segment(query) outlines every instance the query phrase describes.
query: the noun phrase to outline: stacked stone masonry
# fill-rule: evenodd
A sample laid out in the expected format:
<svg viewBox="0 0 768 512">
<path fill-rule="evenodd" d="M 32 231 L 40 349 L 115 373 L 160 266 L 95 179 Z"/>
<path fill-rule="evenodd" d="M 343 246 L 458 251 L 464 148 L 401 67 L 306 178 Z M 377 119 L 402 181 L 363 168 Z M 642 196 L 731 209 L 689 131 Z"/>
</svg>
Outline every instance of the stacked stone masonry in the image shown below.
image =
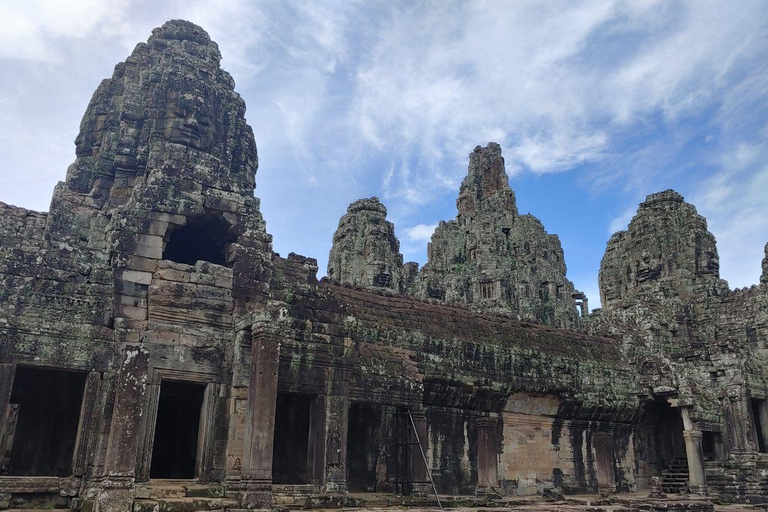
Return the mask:
<svg viewBox="0 0 768 512">
<path fill-rule="evenodd" d="M 350 205 L 333 239 L 327 278 L 318 282 L 316 259 L 274 253 L 255 197 L 256 145 L 232 78 L 220 68 L 218 47 L 199 26 L 175 19 L 152 32 L 95 92 L 76 138 L 76 159 L 55 191 L 48 214 L 0 204 L 0 508 L 66 507 L 90 512 L 262 508 L 299 498 L 343 507 L 355 492 L 426 493 L 429 477 L 442 495 L 522 496 L 538 494 L 691 491 L 729 501 L 761 501 L 768 493 L 768 386 L 768 245 L 759 286 L 733 291 L 720 279 L 716 243 L 703 217 L 674 190 L 648 196 L 627 229 L 611 237 L 599 272 L 602 309 L 589 314 L 586 299 L 567 278 L 561 243 L 532 215 L 519 215 L 498 143 L 474 149 L 459 194 L 457 219 L 440 223 L 429 246 L 427 265 L 404 264 L 394 228 L 378 198 L 363 199 Z"/>
</svg>

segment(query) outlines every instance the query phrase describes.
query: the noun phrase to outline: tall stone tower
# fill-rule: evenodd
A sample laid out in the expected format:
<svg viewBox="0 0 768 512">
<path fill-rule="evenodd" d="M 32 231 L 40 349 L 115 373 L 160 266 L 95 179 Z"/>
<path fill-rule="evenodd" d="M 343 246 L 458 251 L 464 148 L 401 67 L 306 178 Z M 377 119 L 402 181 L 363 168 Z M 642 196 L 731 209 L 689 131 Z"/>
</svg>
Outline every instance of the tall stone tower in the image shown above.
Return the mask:
<svg viewBox="0 0 768 512">
<path fill-rule="evenodd" d="M 689 298 L 720 293 L 727 289 L 726 283 L 719 279 L 719 259 L 714 236 L 708 231 L 706 219 L 698 214 L 694 206 L 685 202 L 682 196 L 673 190 L 667 190 L 647 196 L 626 230 L 615 233 L 609 241 L 601 265 L 599 280 L 603 312 L 620 309 L 631 303 L 656 303 L 676 297 Z"/>
<path fill-rule="evenodd" d="M 418 292 L 421 297 L 438 299 L 451 303 L 465 303 L 476 309 L 511 313 L 523 319 L 560 327 L 574 327 L 579 323 L 573 297 L 575 291 L 573 285 L 566 277 L 566 267 L 563 253 L 558 236 L 547 234 L 539 220 L 531 215 L 519 215 L 506 171 L 499 143 L 490 143 L 485 147 L 477 146 L 470 155 L 468 174 L 461 186 L 457 202 L 458 212 L 456 220 L 441 222 L 433 235 L 428 251 L 428 261 L 419 275 Z"/>
<path fill-rule="evenodd" d="M 361 199 L 350 204 L 345 215 L 341 217 L 338 228 L 334 235 L 332 248 L 329 257 L 327 275 L 331 280 L 371 288 L 389 289 L 399 292 L 404 291 L 403 266 L 403 257 L 399 250 L 399 242 L 395 235 L 394 225 L 386 219 L 387 209 L 376 196 L 366 199 Z"/>
</svg>

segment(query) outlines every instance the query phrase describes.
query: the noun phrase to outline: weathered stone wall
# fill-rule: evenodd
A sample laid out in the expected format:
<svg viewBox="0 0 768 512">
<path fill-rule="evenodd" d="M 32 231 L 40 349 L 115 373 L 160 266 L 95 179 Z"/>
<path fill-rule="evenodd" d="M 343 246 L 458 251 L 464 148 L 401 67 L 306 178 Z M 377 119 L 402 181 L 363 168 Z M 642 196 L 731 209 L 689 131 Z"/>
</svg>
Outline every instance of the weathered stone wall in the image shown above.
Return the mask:
<svg viewBox="0 0 768 512">
<path fill-rule="evenodd" d="M 439 491 L 447 493 L 471 493 L 478 483 L 478 436 L 476 424 L 489 416 L 501 417 L 511 395 L 526 392 L 547 404 L 554 396 L 558 421 L 587 422 L 580 428 L 590 436 L 600 428 L 617 429 L 636 406 L 633 374 L 620 361 L 619 345 L 612 340 L 586 337 L 577 333 L 518 323 L 505 316 L 485 315 L 462 308 L 323 282 L 318 287 L 299 290 L 286 286 L 277 294 L 284 303 L 286 326 L 282 328 L 279 387 L 287 392 L 319 394 L 325 403 L 332 403 L 339 394 L 341 400 L 423 410 L 425 414 L 428 456 Z M 528 471 L 527 483 L 538 489 L 561 487 L 568 481 L 571 489 L 597 491 L 598 479 L 585 471 L 585 464 L 563 463 L 560 456 L 551 456 L 543 463 L 548 468 L 540 473 Z M 506 432 L 498 421 L 499 452 L 506 450 L 510 460 L 521 460 L 527 448 L 507 445 L 511 435 L 527 436 L 530 432 L 517 429 Z M 561 448 L 554 448 L 550 437 L 544 450 L 581 453 L 583 437 L 579 435 L 565 439 Z M 519 477 L 513 469 L 499 472 L 510 493 L 516 493 Z M 391 471 L 382 475 L 379 489 L 390 488 L 394 477 Z M 329 420 L 325 430 L 344 432 L 342 413 L 340 422 Z M 287 268 L 280 262 L 275 275 L 279 282 L 288 283 L 292 277 L 280 277 Z M 637 467 L 629 463 L 627 479 L 634 479 Z M 382 453 L 391 453 L 392 446 L 381 446 Z M 603 418 L 592 426 L 587 418 Z"/>
</svg>

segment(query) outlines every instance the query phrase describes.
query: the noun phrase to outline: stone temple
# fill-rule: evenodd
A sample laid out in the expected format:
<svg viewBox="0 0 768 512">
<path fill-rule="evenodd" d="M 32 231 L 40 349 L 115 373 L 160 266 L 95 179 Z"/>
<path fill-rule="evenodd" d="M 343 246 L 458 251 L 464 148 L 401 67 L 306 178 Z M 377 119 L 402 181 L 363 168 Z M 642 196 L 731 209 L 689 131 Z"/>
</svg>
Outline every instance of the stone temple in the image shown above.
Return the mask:
<svg viewBox="0 0 768 512">
<path fill-rule="evenodd" d="M 518 213 L 498 143 L 475 148 L 458 195 L 458 217 L 440 224 L 432 238 L 425 266 L 404 262 L 385 206 L 375 197 L 354 202 L 338 224 L 325 280 L 318 281 L 316 259 L 274 253 L 253 191 L 258 163 L 255 141 L 231 76 L 220 68 L 219 48 L 199 26 L 172 20 L 154 31 L 95 91 L 76 139 L 76 159 L 55 189 L 48 214 L 0 203 L 0 508 L 66 508 L 85 511 L 184 512 L 227 509 L 347 507 L 372 503 L 429 503 L 435 489 L 444 503 L 506 503 L 523 497 L 593 495 L 608 504 L 638 496 L 647 501 L 646 510 L 711 510 L 714 502 L 765 502 L 768 488 L 768 246 L 760 285 L 734 291 L 720 278 L 716 241 L 693 205 L 671 190 L 648 196 L 629 225 L 610 239 L 600 268 L 601 309 L 590 313 L 586 297 L 569 282 L 561 243 L 535 217 Z"/>
</svg>

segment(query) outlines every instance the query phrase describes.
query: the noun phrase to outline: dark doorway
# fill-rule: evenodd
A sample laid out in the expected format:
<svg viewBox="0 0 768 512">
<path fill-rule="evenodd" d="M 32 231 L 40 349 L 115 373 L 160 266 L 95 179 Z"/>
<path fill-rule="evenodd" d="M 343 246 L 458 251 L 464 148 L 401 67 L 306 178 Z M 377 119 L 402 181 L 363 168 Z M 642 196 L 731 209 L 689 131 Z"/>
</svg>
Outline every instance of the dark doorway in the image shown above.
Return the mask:
<svg viewBox="0 0 768 512">
<path fill-rule="evenodd" d="M 756 434 L 759 452 L 764 453 L 766 452 L 766 440 L 764 436 L 761 414 L 761 409 L 763 406 L 763 401 L 758 399 L 751 399 L 750 401 Z"/>
<path fill-rule="evenodd" d="M 390 429 L 394 408 L 374 404 L 354 403 L 350 405 L 348 425 L 347 452 L 347 482 L 349 490 L 355 492 L 365 492 L 388 491 L 393 489 L 385 484 L 388 472 L 387 462 L 387 456 L 392 444 Z"/>
<path fill-rule="evenodd" d="M 666 466 L 676 459 L 681 459 L 686 457 L 685 445 L 683 437 L 683 423 L 679 410 L 673 408 L 667 403 L 657 402 L 658 426 L 656 433 L 658 446 L 661 450 L 661 455 Z"/>
<path fill-rule="evenodd" d="M 719 434 L 715 432 L 707 431 L 702 431 L 702 449 L 705 460 L 715 460 L 717 457 L 717 453 L 719 442 Z"/>
<path fill-rule="evenodd" d="M 72 460 L 75 447 L 85 385 L 86 373 L 47 369 L 27 368 L 21 367 L 16 370 L 10 403 L 15 406 L 16 425 L 8 471 L 10 475 L 27 476 L 69 476 L 72 471 Z"/>
<path fill-rule="evenodd" d="M 163 255 L 163 259 L 186 264 L 193 265 L 199 260 L 221 265 L 227 265 L 226 256 L 227 247 L 234 242 L 236 237 L 230 233 L 230 227 L 227 221 L 219 215 L 209 215 L 198 218 L 191 219 L 184 225 L 171 232 L 167 240 Z"/>
<path fill-rule="evenodd" d="M 199 427 L 205 388 L 205 384 L 173 381 L 162 381 L 160 391 L 150 470 L 150 478 L 174 479 L 191 479 L 195 477 L 198 447 Z"/>
<path fill-rule="evenodd" d="M 309 455 L 309 443 L 310 419 L 313 397 L 308 395 L 278 393 L 276 407 L 274 444 L 273 449 L 273 482 L 277 484 L 304 484 L 309 483 L 311 461 Z"/>
</svg>

